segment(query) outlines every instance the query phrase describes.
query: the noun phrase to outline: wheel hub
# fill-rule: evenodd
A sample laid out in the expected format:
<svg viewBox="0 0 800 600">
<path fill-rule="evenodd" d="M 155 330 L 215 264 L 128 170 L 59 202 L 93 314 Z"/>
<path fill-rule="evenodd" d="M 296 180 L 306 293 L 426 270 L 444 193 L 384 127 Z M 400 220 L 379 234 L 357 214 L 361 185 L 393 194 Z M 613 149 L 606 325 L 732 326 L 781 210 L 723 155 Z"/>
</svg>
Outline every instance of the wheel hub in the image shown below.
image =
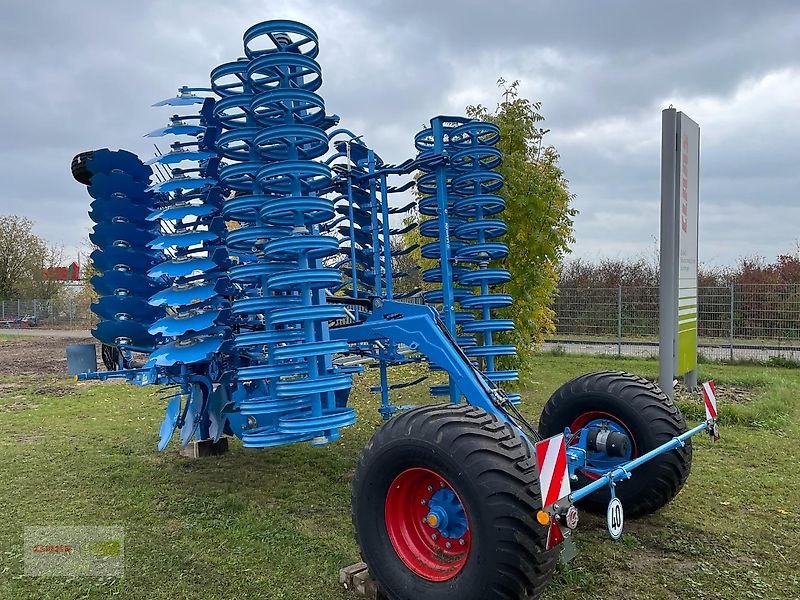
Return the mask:
<svg viewBox="0 0 800 600">
<path fill-rule="evenodd" d="M 450 580 L 464 568 L 470 552 L 471 542 L 467 513 L 457 494 L 447 480 L 430 469 L 414 467 L 403 471 L 394 479 L 387 493 L 385 508 L 385 518 L 388 536 L 395 551 L 406 566 L 419 577 L 431 581 L 438 582 Z"/>
</svg>

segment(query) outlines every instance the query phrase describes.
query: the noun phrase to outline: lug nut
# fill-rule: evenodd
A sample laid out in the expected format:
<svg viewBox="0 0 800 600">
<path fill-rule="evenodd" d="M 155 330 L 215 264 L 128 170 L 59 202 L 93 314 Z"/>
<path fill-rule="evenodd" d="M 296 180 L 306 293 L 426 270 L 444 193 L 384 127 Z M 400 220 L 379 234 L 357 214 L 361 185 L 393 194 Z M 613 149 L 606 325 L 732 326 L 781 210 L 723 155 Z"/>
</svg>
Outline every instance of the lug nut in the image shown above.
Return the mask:
<svg viewBox="0 0 800 600">
<path fill-rule="evenodd" d="M 459 538 L 459 543 L 462 547 L 463 546 L 466 544 L 465 539 L 461 538 L 460 540 Z"/>
<path fill-rule="evenodd" d="M 438 535 L 434 533 L 431 537 L 434 541 L 438 539 Z"/>
<path fill-rule="evenodd" d="M 426 503 L 427 503 L 425 499 L 421 499 L 421 505 L 426 505 Z"/>
<path fill-rule="evenodd" d="M 446 542 L 445 547 L 448 549 L 450 549 L 452 546 L 451 542 Z"/>
</svg>

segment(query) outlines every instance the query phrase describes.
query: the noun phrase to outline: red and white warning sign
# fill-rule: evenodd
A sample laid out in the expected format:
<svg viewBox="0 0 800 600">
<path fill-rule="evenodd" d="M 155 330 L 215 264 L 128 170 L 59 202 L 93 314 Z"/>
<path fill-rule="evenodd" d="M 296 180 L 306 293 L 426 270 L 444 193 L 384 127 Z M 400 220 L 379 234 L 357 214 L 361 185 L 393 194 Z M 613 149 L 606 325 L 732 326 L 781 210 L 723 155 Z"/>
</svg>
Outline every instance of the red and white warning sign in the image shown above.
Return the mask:
<svg viewBox="0 0 800 600">
<path fill-rule="evenodd" d="M 702 384 L 702 389 L 707 420 L 710 424 L 708 430 L 713 440 L 716 441 L 720 440 L 719 426 L 717 422 L 718 413 L 717 408 L 716 389 L 713 381 L 710 380 Z"/>
<path fill-rule="evenodd" d="M 548 507 L 560 499 L 570 494 L 570 489 L 565 440 L 563 434 L 560 434 L 536 443 L 535 447 L 538 466 L 543 508 Z"/>
<path fill-rule="evenodd" d="M 713 381 L 710 380 L 703 383 L 702 386 L 703 395 L 707 420 L 717 420 L 717 403 L 715 386 Z"/>
</svg>

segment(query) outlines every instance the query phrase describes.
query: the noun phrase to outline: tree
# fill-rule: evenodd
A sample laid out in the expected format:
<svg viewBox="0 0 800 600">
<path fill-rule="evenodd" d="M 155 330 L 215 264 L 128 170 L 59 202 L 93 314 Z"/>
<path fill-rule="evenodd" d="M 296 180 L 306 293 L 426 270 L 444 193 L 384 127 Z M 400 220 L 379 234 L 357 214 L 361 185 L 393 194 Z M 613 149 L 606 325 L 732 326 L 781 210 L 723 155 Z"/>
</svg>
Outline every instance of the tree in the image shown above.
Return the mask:
<svg viewBox="0 0 800 600">
<path fill-rule="evenodd" d="M 45 279 L 44 270 L 58 265 L 62 254 L 33 232 L 33 222 L 29 219 L 15 215 L 0 215 L 0 299 L 46 299 L 54 297 L 61 288 L 60 283 Z"/>
<path fill-rule="evenodd" d="M 572 207 L 573 196 L 559 164 L 559 155 L 556 149 L 544 141 L 549 130 L 539 127 L 544 119 L 540 112 L 541 104 L 519 96 L 519 81 L 508 84 L 502 77 L 498 82 L 503 98 L 493 112 L 481 105 L 467 107 L 467 116 L 495 123 L 500 129 L 499 149 L 503 159 L 500 171 L 504 177 L 504 187 L 500 193 L 506 201 L 506 209 L 501 215 L 508 225 L 508 232 L 503 240 L 509 245 L 509 256 L 499 265 L 511 271 L 511 280 L 502 291 L 513 295 L 514 303 L 508 312 L 515 322 L 518 351 L 524 355 L 534 342 L 541 342 L 547 334 L 555 331 L 554 312 L 551 307 L 557 291 L 559 267 L 573 242 L 573 219 L 578 211 Z"/>
</svg>

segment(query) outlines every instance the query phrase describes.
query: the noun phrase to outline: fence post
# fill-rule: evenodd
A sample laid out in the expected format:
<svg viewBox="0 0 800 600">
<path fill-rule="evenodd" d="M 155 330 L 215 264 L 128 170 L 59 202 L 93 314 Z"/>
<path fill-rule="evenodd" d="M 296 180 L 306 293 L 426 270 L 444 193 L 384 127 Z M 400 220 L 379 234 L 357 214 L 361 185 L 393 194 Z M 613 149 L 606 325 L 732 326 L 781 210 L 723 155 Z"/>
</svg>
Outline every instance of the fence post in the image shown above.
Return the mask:
<svg viewBox="0 0 800 600">
<path fill-rule="evenodd" d="M 729 333 L 730 351 L 729 355 L 730 357 L 730 361 L 733 362 L 734 358 L 734 315 L 735 293 L 735 282 L 732 281 L 730 285 L 730 316 Z"/>
<path fill-rule="evenodd" d="M 17 304 L 17 319 L 21 318 L 21 301 L 22 300 L 18 299 Z"/>
<path fill-rule="evenodd" d="M 622 344 L 622 287 L 620 284 L 617 291 L 617 354 L 620 358 L 622 354 L 621 348 Z"/>
</svg>

